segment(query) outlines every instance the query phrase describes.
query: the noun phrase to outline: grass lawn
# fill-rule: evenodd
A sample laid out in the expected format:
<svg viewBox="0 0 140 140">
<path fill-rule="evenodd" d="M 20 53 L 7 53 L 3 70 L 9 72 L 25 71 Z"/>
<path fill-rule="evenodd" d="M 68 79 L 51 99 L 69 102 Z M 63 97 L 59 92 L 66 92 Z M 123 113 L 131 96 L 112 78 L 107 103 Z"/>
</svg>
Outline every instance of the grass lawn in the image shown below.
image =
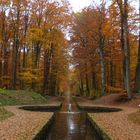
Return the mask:
<svg viewBox="0 0 140 140">
<path fill-rule="evenodd" d="M 4 120 L 14 115 L 13 113 L 6 110 L 2 107 L 0 107 L 0 121 Z"/>
<path fill-rule="evenodd" d="M 10 90 L 0 89 L 0 105 L 18 105 L 33 104 L 43 104 L 47 103 L 47 99 L 39 94 L 40 93 L 30 92 L 32 91 L 18 90 Z"/>
<path fill-rule="evenodd" d="M 128 115 L 129 120 L 133 121 L 132 122 L 140 125 L 140 110 L 135 113 L 134 113 Z"/>
</svg>

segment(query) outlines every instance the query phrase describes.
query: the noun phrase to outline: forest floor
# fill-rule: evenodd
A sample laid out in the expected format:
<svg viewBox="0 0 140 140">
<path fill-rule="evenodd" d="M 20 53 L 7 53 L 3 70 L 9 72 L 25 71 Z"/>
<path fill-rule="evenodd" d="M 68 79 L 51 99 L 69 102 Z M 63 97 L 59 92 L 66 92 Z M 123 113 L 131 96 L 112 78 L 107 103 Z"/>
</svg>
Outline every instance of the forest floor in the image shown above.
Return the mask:
<svg viewBox="0 0 140 140">
<path fill-rule="evenodd" d="M 47 124 L 52 117 L 53 115 L 53 113 L 47 112 L 39 112 L 27 111 L 19 109 L 20 105 L 15 105 L 17 106 L 4 106 L 0 108 L 5 108 L 3 109 L 8 111 L 6 112 L 10 112 L 15 115 L 12 115 L 0 121 L 0 140 L 32 140 L 34 136 L 38 133 L 45 124 Z M 60 106 L 61 100 L 63 99 L 59 98 L 53 97 L 48 97 L 47 105 L 46 103 L 45 106 Z"/>
<path fill-rule="evenodd" d="M 88 114 L 99 126 L 100 127 L 114 140 L 140 140 L 140 107 L 138 106 L 140 103 L 140 95 L 135 95 L 133 99 L 131 100 L 127 100 L 126 96 L 122 94 L 110 94 L 112 95 L 108 95 L 95 100 L 91 100 L 78 97 L 76 99 L 79 105 L 79 106 L 84 107 L 100 106 L 109 107 L 114 107 L 122 109 L 123 110 L 119 112 L 101 113 L 88 113 Z"/>
</svg>

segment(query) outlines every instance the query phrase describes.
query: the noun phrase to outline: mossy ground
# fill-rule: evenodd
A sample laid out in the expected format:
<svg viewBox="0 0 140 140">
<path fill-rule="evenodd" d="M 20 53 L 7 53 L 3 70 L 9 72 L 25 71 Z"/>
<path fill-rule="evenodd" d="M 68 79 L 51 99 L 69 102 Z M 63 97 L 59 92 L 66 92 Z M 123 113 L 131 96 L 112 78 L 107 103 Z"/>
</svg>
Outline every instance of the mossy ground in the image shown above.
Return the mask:
<svg viewBox="0 0 140 140">
<path fill-rule="evenodd" d="M 132 122 L 140 125 L 140 110 L 136 112 L 128 115 L 129 120 L 133 121 Z"/>
<path fill-rule="evenodd" d="M 10 90 L 0 89 L 0 104 L 1 106 L 8 105 L 17 105 L 32 104 L 43 104 L 47 103 L 47 99 L 39 94 L 39 93 L 29 91 L 21 90 Z"/>
<path fill-rule="evenodd" d="M 2 107 L 0 107 L 0 121 L 4 120 L 14 115 L 13 113 L 8 111 Z"/>
</svg>

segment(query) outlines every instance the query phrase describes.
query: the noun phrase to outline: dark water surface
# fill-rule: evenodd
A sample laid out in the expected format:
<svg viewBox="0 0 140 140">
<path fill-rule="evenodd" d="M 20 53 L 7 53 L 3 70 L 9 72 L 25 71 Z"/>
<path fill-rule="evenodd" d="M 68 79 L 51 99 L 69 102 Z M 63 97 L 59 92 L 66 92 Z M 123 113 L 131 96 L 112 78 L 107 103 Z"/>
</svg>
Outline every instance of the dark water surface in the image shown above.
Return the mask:
<svg viewBox="0 0 140 140">
<path fill-rule="evenodd" d="M 99 139 L 93 129 L 89 124 L 89 123 L 86 118 L 86 113 L 80 112 L 77 107 L 74 101 L 70 98 L 65 98 L 62 106 L 61 111 L 56 113 L 55 119 L 48 133 L 47 139 L 45 140 L 99 140 Z"/>
</svg>

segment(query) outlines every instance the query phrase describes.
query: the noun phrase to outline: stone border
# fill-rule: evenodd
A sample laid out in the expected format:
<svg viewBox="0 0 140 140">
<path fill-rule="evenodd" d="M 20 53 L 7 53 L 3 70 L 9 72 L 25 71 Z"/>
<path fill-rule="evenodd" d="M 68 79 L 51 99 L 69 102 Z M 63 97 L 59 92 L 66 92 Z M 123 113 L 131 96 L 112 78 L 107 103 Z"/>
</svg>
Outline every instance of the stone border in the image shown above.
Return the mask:
<svg viewBox="0 0 140 140">
<path fill-rule="evenodd" d="M 49 131 L 50 128 L 54 120 L 55 116 L 54 112 L 52 116 L 43 127 L 39 129 L 37 133 L 35 133 L 32 139 L 33 140 L 46 140 L 47 135 L 46 132 Z"/>
<path fill-rule="evenodd" d="M 93 118 L 88 114 L 87 113 L 87 118 L 89 122 L 90 122 L 92 126 L 96 131 L 101 139 L 102 140 L 112 140 L 112 138 L 102 129 L 104 128 L 101 128 Z"/>
<path fill-rule="evenodd" d="M 108 113 L 121 111 L 124 109 L 113 107 L 103 106 L 99 105 L 98 107 L 98 105 L 94 105 L 90 106 L 91 105 L 87 106 L 89 105 L 82 105 L 77 101 L 75 99 L 76 105 L 77 105 L 79 109 L 84 111 L 85 109 L 87 112 L 96 113 L 103 113 L 101 112 L 105 113 L 104 112 Z M 90 124 L 93 129 L 93 131 L 94 129 L 101 140 L 114 140 L 110 137 L 112 136 L 109 136 L 101 126 L 99 126 L 95 119 L 88 114 L 90 113 L 87 113 L 87 120 L 88 120 Z"/>
<path fill-rule="evenodd" d="M 99 113 L 103 113 L 101 112 L 105 113 L 118 112 L 123 110 L 120 108 L 111 107 L 103 106 L 94 105 L 92 106 L 80 105 L 78 102 L 77 104 L 78 108 L 81 110 L 86 110 L 87 112 L 90 111 L 88 112 Z"/>
<path fill-rule="evenodd" d="M 27 105 L 19 107 L 19 109 L 22 109 L 28 111 L 42 111 L 46 112 L 44 111 L 48 112 L 46 111 L 51 112 L 55 111 L 60 110 L 60 109 L 62 105 L 62 103 L 61 103 L 57 105 L 52 105 L 54 104 L 50 105 L 49 104 L 47 105 Z"/>
<path fill-rule="evenodd" d="M 83 103 L 83 106 L 80 102 L 79 103 L 75 97 L 74 100 L 76 104 L 79 109 L 84 111 L 85 109 L 88 113 L 89 112 L 93 113 L 91 112 L 96 113 L 101 113 L 104 112 L 102 113 L 106 112 L 104 113 L 118 112 L 123 110 L 123 109 L 111 106 L 96 105 L 95 104 L 93 105 L 84 105 Z"/>
<path fill-rule="evenodd" d="M 59 111 L 61 108 L 62 107 L 62 103 L 58 103 L 60 104 L 54 104 L 38 105 L 26 105 L 18 107 L 20 109 L 28 111 L 35 111 L 35 112 L 39 111 L 48 112 L 52 112 Z M 43 124 L 38 130 L 35 130 L 34 134 L 33 132 L 32 140 L 46 140 L 47 134 L 47 133 L 49 130 L 53 122 L 55 117 L 55 113 L 54 112 L 50 119 L 46 122 L 44 122 L 44 126 Z"/>
</svg>

